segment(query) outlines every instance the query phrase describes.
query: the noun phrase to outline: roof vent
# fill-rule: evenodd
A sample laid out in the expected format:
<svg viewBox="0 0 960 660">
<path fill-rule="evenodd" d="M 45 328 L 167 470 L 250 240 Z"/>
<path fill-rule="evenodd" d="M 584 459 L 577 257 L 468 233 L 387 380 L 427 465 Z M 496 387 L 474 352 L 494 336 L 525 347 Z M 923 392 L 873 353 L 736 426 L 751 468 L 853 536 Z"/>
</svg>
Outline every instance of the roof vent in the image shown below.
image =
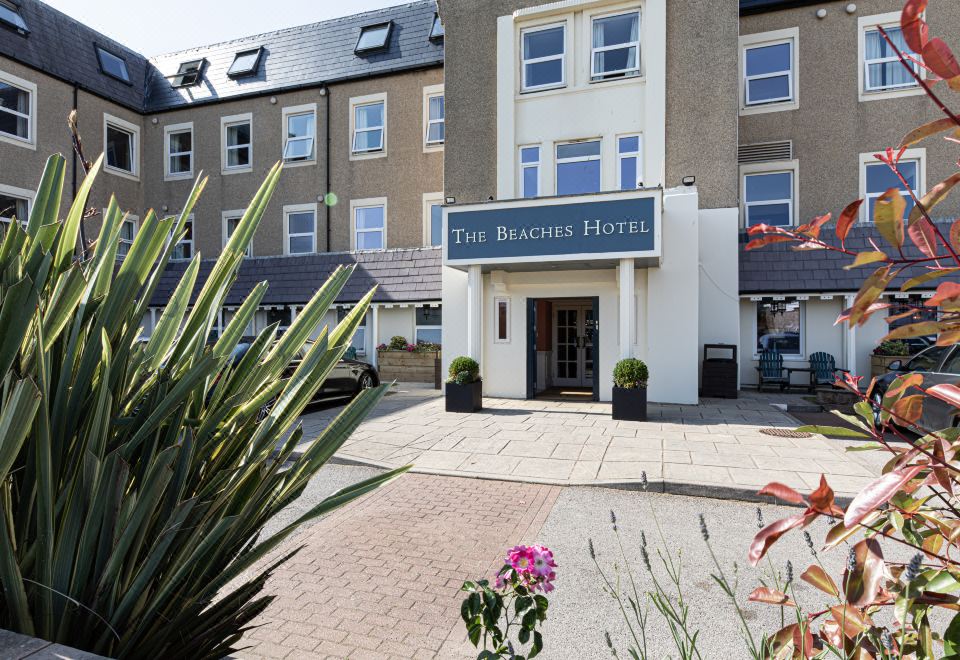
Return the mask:
<svg viewBox="0 0 960 660">
<path fill-rule="evenodd" d="M 382 49 L 386 47 L 388 43 L 392 25 L 392 21 L 363 27 L 355 47 L 355 53 L 367 52 Z"/>
<path fill-rule="evenodd" d="M 741 145 L 738 148 L 738 164 L 762 163 L 774 161 L 793 160 L 792 144 L 791 140 L 782 141 Z"/>
</svg>

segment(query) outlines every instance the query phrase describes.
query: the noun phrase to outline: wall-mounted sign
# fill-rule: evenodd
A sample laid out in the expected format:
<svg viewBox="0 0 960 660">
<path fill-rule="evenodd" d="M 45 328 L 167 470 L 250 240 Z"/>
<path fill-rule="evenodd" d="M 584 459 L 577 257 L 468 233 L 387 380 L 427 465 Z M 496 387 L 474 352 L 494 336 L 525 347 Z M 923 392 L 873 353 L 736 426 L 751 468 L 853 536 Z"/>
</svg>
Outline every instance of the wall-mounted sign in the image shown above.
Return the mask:
<svg viewBox="0 0 960 660">
<path fill-rule="evenodd" d="M 546 198 L 448 207 L 444 209 L 444 247 L 445 263 L 453 265 L 585 260 L 600 258 L 651 257 L 660 255 L 660 191 L 633 191 L 625 193 L 606 194 L 568 198 Z"/>
</svg>

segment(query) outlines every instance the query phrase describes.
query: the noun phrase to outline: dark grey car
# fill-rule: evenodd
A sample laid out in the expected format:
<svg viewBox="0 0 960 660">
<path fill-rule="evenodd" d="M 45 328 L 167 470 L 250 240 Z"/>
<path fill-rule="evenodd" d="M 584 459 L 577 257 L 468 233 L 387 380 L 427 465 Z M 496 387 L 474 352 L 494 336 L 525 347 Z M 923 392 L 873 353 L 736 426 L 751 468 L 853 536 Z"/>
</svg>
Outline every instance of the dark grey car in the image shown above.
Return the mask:
<svg viewBox="0 0 960 660">
<path fill-rule="evenodd" d="M 923 373 L 923 388 L 938 384 L 960 384 L 960 346 L 933 346 L 922 351 L 905 362 L 898 360 L 890 364 L 888 373 L 878 378 L 872 396 L 874 403 L 879 404 L 890 385 L 900 375 L 911 373 Z M 960 410 L 937 398 L 929 396 L 924 399 L 922 415 L 917 425 L 927 430 L 939 430 L 960 425 Z"/>
</svg>

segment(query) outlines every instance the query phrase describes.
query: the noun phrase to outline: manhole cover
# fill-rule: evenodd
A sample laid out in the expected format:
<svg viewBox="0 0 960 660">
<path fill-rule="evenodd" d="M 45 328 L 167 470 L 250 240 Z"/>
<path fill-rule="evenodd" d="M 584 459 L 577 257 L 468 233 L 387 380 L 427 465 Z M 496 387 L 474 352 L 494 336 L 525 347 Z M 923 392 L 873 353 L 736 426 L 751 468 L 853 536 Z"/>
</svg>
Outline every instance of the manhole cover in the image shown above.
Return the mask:
<svg viewBox="0 0 960 660">
<path fill-rule="evenodd" d="M 772 436 L 788 438 L 808 438 L 812 437 L 812 434 L 808 432 L 803 432 L 782 428 L 761 428 L 760 433 Z"/>
</svg>

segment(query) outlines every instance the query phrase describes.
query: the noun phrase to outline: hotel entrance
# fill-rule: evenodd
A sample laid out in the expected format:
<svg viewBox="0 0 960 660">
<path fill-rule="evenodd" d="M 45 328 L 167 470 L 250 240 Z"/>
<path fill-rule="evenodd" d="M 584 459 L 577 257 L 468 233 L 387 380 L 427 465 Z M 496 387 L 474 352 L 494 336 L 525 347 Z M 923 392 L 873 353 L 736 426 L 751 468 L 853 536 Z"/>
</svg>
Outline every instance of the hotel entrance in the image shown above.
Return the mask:
<svg viewBox="0 0 960 660">
<path fill-rule="evenodd" d="M 551 398 L 599 400 L 599 385 L 598 372 L 595 368 L 596 348 L 599 344 L 599 297 L 587 298 L 528 299 L 528 398 Z"/>
</svg>

